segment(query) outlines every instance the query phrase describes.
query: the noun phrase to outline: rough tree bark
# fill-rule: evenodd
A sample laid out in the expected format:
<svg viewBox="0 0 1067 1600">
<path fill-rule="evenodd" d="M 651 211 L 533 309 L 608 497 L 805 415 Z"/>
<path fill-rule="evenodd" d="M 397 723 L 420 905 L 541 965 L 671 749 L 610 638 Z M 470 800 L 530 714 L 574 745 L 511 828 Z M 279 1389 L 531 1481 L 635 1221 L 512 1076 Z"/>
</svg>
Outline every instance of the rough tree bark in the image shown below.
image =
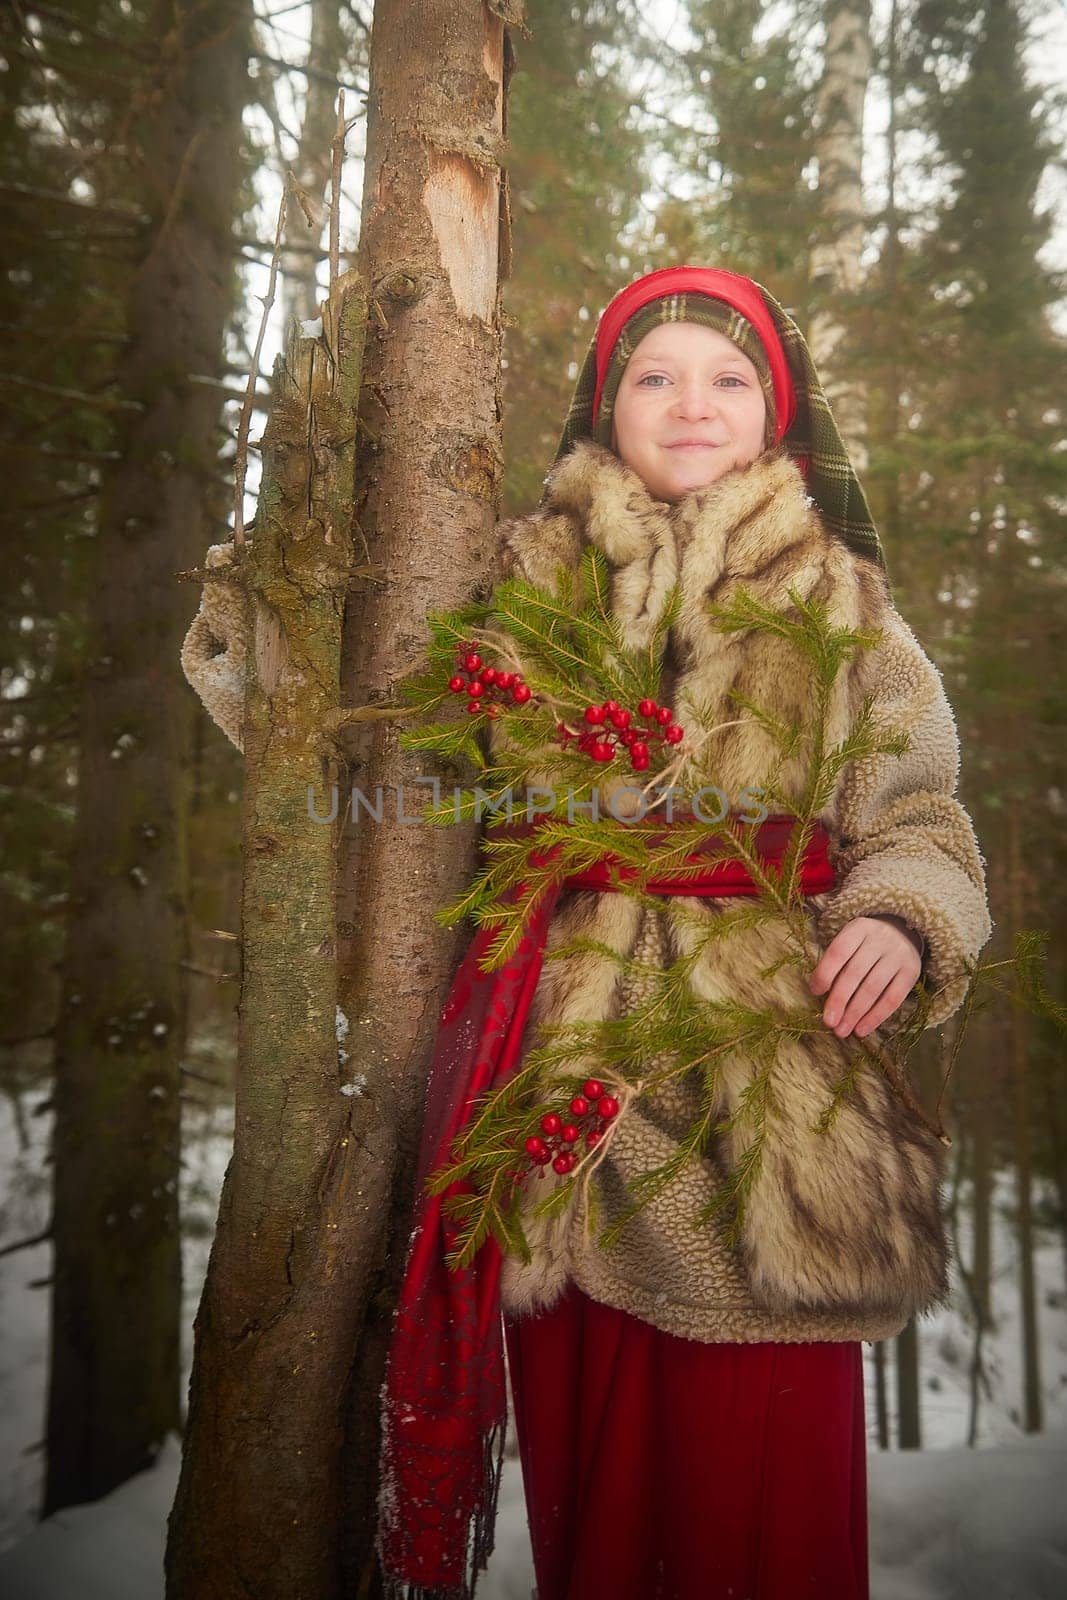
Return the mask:
<svg viewBox="0 0 1067 1600">
<path fill-rule="evenodd" d="M 863 124 L 864 101 L 871 68 L 870 0 L 827 0 L 826 15 L 827 32 L 823 73 L 816 101 L 815 123 L 822 225 L 811 252 L 810 271 L 818 307 L 811 320 L 809 340 L 813 358 L 824 377 L 831 406 L 858 473 L 867 467 L 866 399 L 863 385 L 848 377 L 837 351 L 847 331 L 837 302 L 841 294 L 855 293 L 862 281 L 861 258 L 864 232 L 862 186 Z"/>
<path fill-rule="evenodd" d="M 496 573 L 495 529 L 502 463 L 499 388 L 502 337 L 500 287 L 509 265 L 510 235 L 504 173 L 506 85 L 512 57 L 505 23 L 521 24 L 521 4 L 447 0 L 377 0 L 373 27 L 360 262 L 371 296 L 356 510 L 357 529 L 386 578 L 349 598 L 343 680 L 351 704 L 392 699 L 394 683 L 419 662 L 428 637 L 426 611 L 462 605 L 488 589 Z M 446 830 L 404 824 L 398 805 L 410 823 L 432 797 L 429 779 L 440 778 L 446 793 L 458 775 L 398 749 L 399 723 L 383 723 L 351 739 L 352 780 L 376 815 L 363 808 L 342 836 L 340 978 L 343 1008 L 352 1020 L 353 1055 L 372 1087 L 353 1107 L 354 1134 L 365 1146 L 365 1172 L 381 1202 L 372 1229 L 380 1266 L 368 1293 L 351 1393 L 346 1442 L 345 1577 L 361 1596 L 381 1593 L 375 1551 L 380 1433 L 379 1396 L 409 1228 L 415 1157 L 437 1016 L 467 933 L 443 930 L 432 915 L 466 883 L 475 865 L 476 825 Z"/>
<path fill-rule="evenodd" d="M 104 468 L 97 535 L 98 572 L 89 622 L 91 645 L 80 712 L 78 802 L 71 873 L 71 909 L 56 1030 L 53 1239 L 54 1271 L 43 1514 L 102 1495 L 153 1461 L 169 1430 L 180 1428 L 180 1248 L 178 1224 L 180 1044 L 184 1011 L 186 778 L 196 706 L 177 667 L 180 642 L 190 620 L 189 595 L 174 582 L 174 568 L 194 562 L 207 541 L 205 506 L 214 471 L 219 394 L 188 375 L 217 374 L 234 294 L 231 225 L 241 180 L 240 125 L 248 88 L 250 0 L 210 0 L 192 9 L 161 0 L 147 37 L 159 40 L 159 55 L 133 103 L 122 144 L 133 166 L 131 195 L 149 218 L 125 309 L 129 339 L 116 366 L 117 394 L 137 403 L 117 440 L 121 460 Z"/>
<path fill-rule="evenodd" d="M 336 966 L 336 825 L 322 822 L 321 797 L 338 778 L 330 730 L 338 720 L 342 616 L 352 563 L 349 524 L 366 302 L 356 273 L 339 279 L 324 311 L 322 337 L 307 337 L 291 322 L 286 349 L 275 364 L 272 403 L 263 438 L 263 477 L 252 543 L 236 552 L 234 580 L 244 585 L 255 658 L 246 696 L 241 1000 L 234 1153 L 227 1171 L 203 1297 L 197 1314 L 188 1422 L 166 1558 L 167 1594 L 184 1600 L 246 1597 L 328 1600 L 339 1594 L 336 1543 L 341 1512 L 338 1461 L 366 1222 L 372 1203 L 349 1126 L 350 1076 L 338 1053 Z"/>
</svg>

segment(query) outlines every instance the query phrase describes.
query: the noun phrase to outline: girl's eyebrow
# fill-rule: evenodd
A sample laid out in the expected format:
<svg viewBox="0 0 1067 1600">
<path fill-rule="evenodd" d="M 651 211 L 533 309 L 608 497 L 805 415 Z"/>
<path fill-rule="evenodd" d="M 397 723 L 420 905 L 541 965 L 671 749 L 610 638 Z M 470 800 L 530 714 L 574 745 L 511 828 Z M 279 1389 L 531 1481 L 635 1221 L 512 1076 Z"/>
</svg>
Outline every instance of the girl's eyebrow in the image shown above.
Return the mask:
<svg viewBox="0 0 1067 1600">
<path fill-rule="evenodd" d="M 643 353 L 633 357 L 627 365 L 658 364 L 670 364 L 672 358 L 666 355 Z M 720 367 L 735 365 L 743 369 L 742 364 L 745 359 L 740 352 L 738 354 L 725 357 L 710 364 Z"/>
</svg>

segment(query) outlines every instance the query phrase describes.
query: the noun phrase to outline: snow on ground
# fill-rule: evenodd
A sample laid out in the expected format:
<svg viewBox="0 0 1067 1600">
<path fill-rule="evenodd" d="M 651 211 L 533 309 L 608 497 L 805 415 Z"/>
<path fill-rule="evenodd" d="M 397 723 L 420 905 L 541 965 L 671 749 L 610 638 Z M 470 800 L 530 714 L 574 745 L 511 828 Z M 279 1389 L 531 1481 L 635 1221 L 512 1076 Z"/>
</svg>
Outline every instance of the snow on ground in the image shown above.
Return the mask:
<svg viewBox="0 0 1067 1600">
<path fill-rule="evenodd" d="M 1067 1592 L 1067 1532 L 1063 1486 L 1067 1479 L 1067 1429 L 990 1449 L 879 1454 L 871 1457 L 871 1596 L 873 1600 L 1058 1600 Z M 124 1600 L 163 1600 L 162 1567 L 166 1522 L 178 1477 L 180 1445 L 172 1433 L 152 1470 L 140 1474 L 100 1502 L 57 1513 L 0 1556 L 0 1591 L 10 1600 Z M 529 1600 L 534 1583 L 519 1462 L 510 1458 L 504 1462 L 494 1555 L 477 1587 L 478 1600 Z"/>
<path fill-rule="evenodd" d="M 994 1250 L 996 1331 L 987 1337 L 984 1357 L 991 1393 L 982 1396 L 977 1450 L 966 1449 L 971 1332 L 963 1294 L 955 1292 L 952 1305 L 920 1324 L 924 1451 L 871 1451 L 870 1486 L 872 1600 L 1056 1600 L 1067 1591 L 1067 1342 L 1061 1242 L 1051 1229 L 1040 1231 L 1037 1256 L 1046 1434 L 1021 1436 L 1017 1423 L 1021 1382 L 1016 1261 L 1010 1221 L 1011 1185 L 1006 1177 L 998 1186 Z M 33 1287 L 50 1274 L 50 1247 L 43 1243 L 0 1260 L 0 1593 L 13 1600 L 162 1600 L 165 1528 L 179 1473 L 180 1441 L 170 1434 L 155 1465 L 101 1500 L 36 1521 L 41 1476 L 48 1305 L 47 1287 Z M 183 1390 L 188 1383 L 193 1319 L 207 1262 L 220 1190 L 232 1140 L 232 1106 L 221 1100 L 203 1107 L 186 1106 L 182 1178 L 184 1295 Z M 33 1235 L 48 1224 L 48 1115 L 33 1115 L 47 1096 L 42 1088 L 14 1103 L 0 1100 L 0 1244 Z M 519 1463 L 512 1429 L 503 1474 L 494 1556 L 478 1585 L 478 1600 L 529 1600 L 534 1584 Z M 869 1431 L 874 1428 L 872 1347 L 867 1346 Z M 890 1410 L 894 1411 L 890 1362 Z"/>
</svg>

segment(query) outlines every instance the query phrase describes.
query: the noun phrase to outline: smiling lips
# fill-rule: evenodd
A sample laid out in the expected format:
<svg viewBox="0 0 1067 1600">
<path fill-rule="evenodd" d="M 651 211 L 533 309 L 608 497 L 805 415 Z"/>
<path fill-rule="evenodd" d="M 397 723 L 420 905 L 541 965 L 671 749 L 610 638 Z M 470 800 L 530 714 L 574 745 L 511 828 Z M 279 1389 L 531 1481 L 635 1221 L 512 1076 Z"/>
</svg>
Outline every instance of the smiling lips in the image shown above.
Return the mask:
<svg viewBox="0 0 1067 1600">
<path fill-rule="evenodd" d="M 670 449 L 703 449 L 718 448 L 720 447 L 711 441 L 693 440 L 683 440 L 666 447 Z"/>
</svg>

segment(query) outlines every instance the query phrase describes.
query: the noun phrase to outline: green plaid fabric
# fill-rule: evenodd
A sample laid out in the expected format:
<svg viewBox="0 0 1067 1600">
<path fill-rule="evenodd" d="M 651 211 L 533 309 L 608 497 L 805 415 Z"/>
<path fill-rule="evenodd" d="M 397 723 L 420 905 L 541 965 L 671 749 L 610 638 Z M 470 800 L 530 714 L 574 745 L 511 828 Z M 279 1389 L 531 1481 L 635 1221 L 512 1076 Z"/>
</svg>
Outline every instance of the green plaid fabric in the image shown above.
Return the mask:
<svg viewBox="0 0 1067 1600">
<path fill-rule="evenodd" d="M 854 551 L 886 569 L 884 553 L 861 486 L 853 468 L 800 328 L 765 288 L 757 286 L 769 310 L 782 343 L 796 395 L 797 413 L 781 445 L 794 458 L 808 458 L 807 484 L 828 528 Z M 581 367 L 553 462 L 558 462 L 581 439 L 593 439 L 610 448 L 614 402 L 626 363 L 645 334 L 660 323 L 689 321 L 710 327 L 728 336 L 755 364 L 768 407 L 767 443 L 774 438 L 774 400 L 769 366 L 761 339 L 746 318 L 722 301 L 698 292 L 667 295 L 639 309 L 626 323 L 617 342 L 604 382 L 596 427 L 591 426 L 596 377 L 596 335 L 595 330 Z"/>
</svg>

